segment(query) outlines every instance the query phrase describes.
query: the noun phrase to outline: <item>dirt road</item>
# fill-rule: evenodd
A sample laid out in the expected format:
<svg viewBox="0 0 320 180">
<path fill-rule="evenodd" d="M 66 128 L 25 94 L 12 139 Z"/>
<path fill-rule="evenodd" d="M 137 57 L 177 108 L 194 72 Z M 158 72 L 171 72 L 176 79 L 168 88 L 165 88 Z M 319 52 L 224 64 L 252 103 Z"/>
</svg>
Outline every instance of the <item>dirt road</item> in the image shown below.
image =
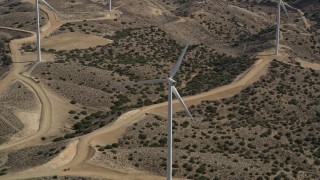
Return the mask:
<svg viewBox="0 0 320 180">
<path fill-rule="evenodd" d="M 29 31 L 12 28 L 2 27 L 8 29 L 18 31 L 31 33 L 31 36 L 25 38 L 12 40 L 9 45 L 10 47 L 13 64 L 11 70 L 6 77 L 3 78 L 0 82 L 0 93 L 7 89 L 13 81 L 14 79 L 19 80 L 23 82 L 31 88 L 35 93 L 39 99 L 41 103 L 41 110 L 39 131 L 35 134 L 16 141 L 7 143 L 0 145 L 0 151 L 5 150 L 22 145 L 27 144 L 36 139 L 39 139 L 46 134 L 49 130 L 51 126 L 52 120 L 52 106 L 50 101 L 48 97 L 43 89 L 40 84 L 39 84 L 24 73 L 26 69 L 26 65 L 30 64 L 30 62 L 26 62 L 20 50 L 23 44 L 33 42 L 35 42 L 36 38 L 36 33 Z M 58 28 L 65 23 L 70 22 L 76 22 L 83 21 L 83 19 L 79 20 L 69 20 L 65 21 L 60 19 L 52 12 L 44 6 L 40 6 L 43 11 L 48 15 L 49 19 L 48 24 L 42 27 L 41 38 L 48 36 L 54 31 Z M 94 20 L 108 19 L 114 17 L 108 16 L 105 17 L 92 19 L 86 19 L 87 21 Z M 26 0 L 31 3 L 34 4 L 34 1 L 30 0 Z M 35 66 L 38 64 L 36 62 Z"/>
<path fill-rule="evenodd" d="M 74 176 L 95 177 L 124 180 L 127 179 L 165 179 L 165 178 L 148 174 L 134 170 L 128 171 L 115 170 L 96 166 L 85 163 L 90 157 L 90 149 L 98 144 L 106 144 L 118 141 L 127 128 L 144 118 L 146 113 L 154 113 L 166 116 L 167 103 L 160 103 L 126 113 L 118 118 L 114 123 L 79 138 L 75 138 L 74 141 L 79 141 L 77 145 L 73 147 L 75 153 L 70 155 L 72 160 L 64 165 L 54 168 L 47 165 L 38 167 L 24 171 L 0 177 L 0 179 L 22 179 L 57 175 L 60 176 Z M 34 41 L 35 37 L 31 37 L 18 40 L 14 40 L 9 44 L 12 51 L 12 58 L 14 62 L 14 67 L 7 77 L 22 81 L 31 87 L 36 93 L 42 105 L 40 130 L 35 134 L 20 141 L 14 142 L 0 146 L 0 150 L 5 150 L 20 145 L 31 142 L 35 139 L 41 137 L 51 127 L 52 109 L 50 100 L 41 86 L 33 80 L 21 74 L 25 70 L 23 59 L 19 50 L 22 44 L 28 41 Z M 211 100 L 225 98 L 232 96 L 238 93 L 242 90 L 258 80 L 267 72 L 270 63 L 275 57 L 272 50 L 261 53 L 258 57 L 259 60 L 247 71 L 239 76 L 235 81 L 227 85 L 219 87 L 210 91 L 193 96 L 183 98 L 188 106 L 197 104 L 204 100 Z M 66 21 L 59 21 L 52 13 L 48 12 L 50 25 L 51 26 L 47 26 L 42 36 L 50 35 L 56 29 Z M 183 109 L 177 101 L 173 101 L 173 107 L 175 112 Z M 5 81 L 0 81 L 0 85 Z"/>
<path fill-rule="evenodd" d="M 303 12 L 299 9 L 294 7 L 287 3 L 285 3 L 285 5 L 292 9 L 296 10 L 301 17 L 303 22 L 305 26 L 305 29 L 309 29 L 311 26 L 311 25 L 306 17 L 305 18 L 304 12 Z"/>
<path fill-rule="evenodd" d="M 48 97 L 44 91 L 40 84 L 24 74 L 26 67 L 30 62 L 25 62 L 20 50 L 22 45 L 29 42 L 34 42 L 37 35 L 33 32 L 11 28 L 6 28 L 9 29 L 24 32 L 28 32 L 32 34 L 30 37 L 19 39 L 12 40 L 9 45 L 11 52 L 11 56 L 13 63 L 12 68 L 10 72 L 4 79 L 0 81 L 0 92 L 5 89 L 9 87 L 11 83 L 14 79 L 21 81 L 31 88 L 35 93 L 39 100 L 41 104 L 40 124 L 37 133 L 19 140 L 3 144 L 0 147 L 0 151 L 8 150 L 14 147 L 16 148 L 21 145 L 28 144 L 36 139 L 40 139 L 44 134 L 48 132 L 51 126 L 52 118 L 52 110 L 51 103 Z M 46 14 L 47 14 L 49 18 L 49 22 L 52 26 L 46 29 L 45 33 L 42 34 L 42 38 L 46 33 L 51 33 L 58 27 L 61 25 L 54 14 L 47 9 L 43 9 Z M 31 4 L 35 2 L 30 0 Z"/>
<path fill-rule="evenodd" d="M 13 40 L 9 44 L 11 52 L 12 62 L 13 60 L 13 66 L 10 72 L 0 83 L 0 92 L 10 86 L 11 82 L 15 79 L 21 81 L 30 87 L 35 93 L 39 100 L 41 104 L 41 108 L 40 123 L 39 131 L 35 134 L 17 141 L 7 143 L 0 146 L 0 150 L 6 150 L 23 144 L 28 143 L 33 140 L 39 138 L 49 130 L 51 125 L 51 118 L 52 114 L 51 109 L 51 104 L 49 99 L 44 91 L 40 85 L 32 79 L 22 74 L 25 70 L 25 66 L 30 62 L 24 62 L 20 50 L 21 45 L 27 42 L 29 42 L 35 39 L 35 35 L 33 32 L 31 36 L 26 38 Z"/>
<path fill-rule="evenodd" d="M 87 171 L 88 169 L 84 168 L 86 164 L 87 159 L 90 158 L 90 148 L 98 144 L 106 144 L 115 142 L 119 139 L 126 129 L 135 123 L 143 119 L 146 113 L 153 113 L 165 115 L 167 103 L 161 103 L 128 112 L 121 116 L 113 123 L 108 126 L 104 127 L 84 136 L 80 137 L 78 145 L 76 147 L 76 154 L 70 162 L 63 166 L 56 169 L 43 169 L 40 167 L 34 171 L 28 171 L 10 175 L 3 177 L 10 179 L 19 179 L 19 177 L 29 177 L 27 178 L 53 175 L 68 175 L 80 173 L 84 176 L 90 176 L 96 173 L 92 165 L 92 171 Z M 185 97 L 184 100 L 188 105 L 197 104 L 204 100 L 220 99 L 232 96 L 240 92 L 240 91 L 259 79 L 263 75 L 266 73 L 272 58 L 259 59 L 250 69 L 239 77 L 238 80 L 230 84 L 214 89 L 210 91 L 193 96 Z M 117 171 L 104 168 L 105 172 L 100 175 L 106 178 L 119 179 L 125 179 L 126 176 L 130 177 L 134 174 L 139 179 L 145 179 L 146 175 L 142 173 L 144 178 L 139 178 L 141 173 L 142 172 L 122 172 L 121 170 Z M 174 111 L 178 111 L 182 110 L 178 101 L 174 100 L 173 103 Z M 63 171 L 65 169 L 71 169 L 67 172 Z M 149 176 L 153 178 L 158 176 Z"/>
<path fill-rule="evenodd" d="M 58 169 L 59 175 L 75 173 L 76 170 L 84 164 L 88 157 L 91 143 L 105 143 L 117 141 L 126 128 L 132 125 L 136 122 L 142 119 L 146 112 L 162 113 L 167 112 L 162 109 L 166 109 L 167 103 L 162 103 L 160 104 L 154 105 L 142 108 L 142 109 L 129 112 L 122 116 L 111 125 L 95 131 L 85 136 L 81 137 L 77 147 L 77 153 L 70 163 Z M 27 42 L 31 42 L 35 40 L 35 35 L 27 38 L 14 40 L 10 43 L 14 65 L 13 69 L 8 76 L 22 81 L 31 87 L 36 93 L 42 105 L 41 117 L 40 120 L 41 122 L 39 130 L 36 134 L 19 141 L 13 142 L 0 146 L 0 150 L 5 150 L 26 143 L 30 143 L 33 139 L 39 138 L 47 132 L 51 126 L 52 109 L 50 101 L 40 85 L 28 77 L 20 74 L 25 70 L 22 56 L 20 50 L 19 50 L 22 44 Z M 211 91 L 194 96 L 186 97 L 185 100 L 188 105 L 195 104 L 200 102 L 205 99 L 209 99 L 213 97 L 219 98 L 221 97 L 230 96 L 238 92 L 253 81 L 263 72 L 267 69 L 269 61 L 260 60 L 254 65 L 248 73 L 243 76 L 240 80 L 229 85 L 218 88 Z M 49 17 L 50 27 L 47 26 L 45 31 L 42 33 L 42 37 L 48 35 L 64 23 L 58 21 L 56 16 L 49 12 L 47 12 Z M 35 174 L 29 173 L 26 174 L 22 173 L 21 178 L 32 177 L 51 175 L 54 169 L 49 169 L 46 171 L 36 172 Z M 3 176 L 7 179 L 19 179 L 19 173 L 15 175 Z M 176 112 L 181 109 L 176 100 L 173 104 Z M 63 172 L 67 168 L 71 168 L 73 172 Z M 119 179 L 125 178 L 120 174 L 124 173 L 117 173 Z M 82 174 L 86 176 L 90 175 L 90 172 L 85 173 L 81 170 Z M 113 173 L 104 173 L 109 177 Z M 108 138 L 102 138 L 104 137 L 110 137 Z M 101 139 L 105 139 L 102 142 Z"/>
<path fill-rule="evenodd" d="M 106 144 L 116 142 L 128 127 L 132 126 L 132 125 L 140 120 L 142 120 L 146 113 L 152 113 L 164 115 L 166 116 L 167 106 L 167 102 L 153 105 L 136 110 L 131 111 L 123 115 L 116 121 L 110 125 L 95 131 L 86 136 L 82 137 L 78 145 L 78 151 L 76 157 L 65 167 L 71 167 L 85 162 L 89 153 L 89 149 L 88 145 L 94 146 L 98 144 Z M 183 98 L 188 106 L 198 104 L 204 100 L 208 100 L 219 99 L 228 97 L 232 96 L 236 94 L 249 85 L 259 79 L 262 75 L 266 73 L 270 62 L 270 60 L 260 60 L 255 63 L 253 67 L 237 81 L 227 85 L 214 89 L 210 91 L 193 96 L 185 97 Z M 173 100 L 173 107 L 175 112 L 179 111 L 183 109 L 177 100 Z"/>
</svg>

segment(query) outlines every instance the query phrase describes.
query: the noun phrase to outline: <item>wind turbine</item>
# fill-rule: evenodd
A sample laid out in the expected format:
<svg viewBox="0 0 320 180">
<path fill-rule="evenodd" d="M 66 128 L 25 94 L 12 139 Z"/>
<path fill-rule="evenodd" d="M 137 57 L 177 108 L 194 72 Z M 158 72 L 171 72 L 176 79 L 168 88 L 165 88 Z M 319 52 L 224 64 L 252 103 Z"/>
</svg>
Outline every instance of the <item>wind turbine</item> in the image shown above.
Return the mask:
<svg viewBox="0 0 320 180">
<path fill-rule="evenodd" d="M 59 12 L 54 9 L 51 5 L 44 0 L 36 0 L 36 18 L 37 34 L 37 57 L 39 62 L 43 61 L 42 60 L 41 55 L 41 42 L 40 37 L 41 39 L 40 30 L 41 30 L 40 27 L 40 14 L 39 1 L 43 2 L 44 4 L 56 13 L 59 14 Z"/>
<path fill-rule="evenodd" d="M 112 0 L 109 0 L 109 10 L 111 13 L 112 9 Z"/>
<path fill-rule="evenodd" d="M 204 0 L 200 1 L 198 1 L 198 4 L 202 5 L 201 6 L 201 13 L 205 12 L 204 11 L 204 4 L 207 2 Z"/>
<path fill-rule="evenodd" d="M 289 18 L 289 16 L 286 8 L 285 5 L 282 0 L 279 0 L 278 7 L 277 22 L 276 40 L 276 55 L 279 55 L 279 46 L 280 36 L 280 32 L 281 16 L 281 7 L 283 8 L 288 18 Z"/>
<path fill-rule="evenodd" d="M 158 79 L 142 81 L 130 83 L 126 83 L 126 85 L 141 85 L 146 84 L 163 83 L 167 83 L 168 87 L 168 137 L 167 144 L 168 148 L 167 169 L 167 180 L 172 180 L 172 94 L 174 94 L 186 111 L 191 118 L 194 119 L 191 114 L 175 86 L 176 82 L 173 78 L 176 74 L 178 71 L 183 59 L 186 52 L 189 46 L 190 42 L 192 38 L 192 33 L 186 45 L 178 59 L 178 60 L 171 71 L 169 75 L 166 79 Z"/>
<path fill-rule="evenodd" d="M 40 32 L 40 14 L 39 1 L 43 2 L 45 5 L 55 12 L 55 13 L 60 14 L 59 12 L 54 9 L 51 5 L 44 0 L 35 0 L 36 10 L 35 9 L 36 13 L 36 20 L 37 36 L 37 59 L 40 63 L 42 59 L 41 58 L 41 46 L 40 37 L 41 39 Z M 6 5 L 22 1 L 23 0 L 16 0 L 12 1 L 7 4 Z"/>
</svg>

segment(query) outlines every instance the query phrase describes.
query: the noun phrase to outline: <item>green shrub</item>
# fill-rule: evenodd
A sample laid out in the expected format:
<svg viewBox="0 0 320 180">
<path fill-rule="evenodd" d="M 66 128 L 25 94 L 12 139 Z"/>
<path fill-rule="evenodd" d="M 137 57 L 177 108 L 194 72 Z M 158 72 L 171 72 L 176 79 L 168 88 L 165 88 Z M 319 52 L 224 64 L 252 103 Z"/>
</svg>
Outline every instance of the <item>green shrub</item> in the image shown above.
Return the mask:
<svg viewBox="0 0 320 180">
<path fill-rule="evenodd" d="M 138 138 L 142 140 L 145 140 L 147 137 L 147 135 L 142 133 L 140 134 L 139 134 Z"/>
<path fill-rule="evenodd" d="M 206 169 L 206 166 L 204 165 L 200 165 L 198 169 L 196 169 L 197 174 L 198 173 L 202 173 L 201 174 L 205 173 Z"/>
</svg>

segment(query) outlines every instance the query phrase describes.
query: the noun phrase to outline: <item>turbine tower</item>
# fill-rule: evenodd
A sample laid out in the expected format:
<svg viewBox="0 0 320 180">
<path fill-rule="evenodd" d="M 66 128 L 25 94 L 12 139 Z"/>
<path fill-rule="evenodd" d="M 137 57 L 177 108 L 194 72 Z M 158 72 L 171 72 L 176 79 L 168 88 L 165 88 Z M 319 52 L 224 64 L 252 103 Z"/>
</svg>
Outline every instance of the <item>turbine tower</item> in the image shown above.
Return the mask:
<svg viewBox="0 0 320 180">
<path fill-rule="evenodd" d="M 40 23 L 40 12 L 39 1 L 43 2 L 44 4 L 56 13 L 59 14 L 59 12 L 57 11 L 49 4 L 44 0 L 35 0 L 36 9 L 35 7 L 36 18 L 37 40 L 36 39 L 37 51 L 37 59 L 40 63 L 42 61 L 41 54 L 41 40 L 40 30 L 41 32 Z M 6 5 L 18 2 L 20 2 L 23 0 L 16 0 L 9 3 L 5 4 Z"/>
<path fill-rule="evenodd" d="M 41 52 L 41 47 L 40 32 L 41 34 L 40 30 L 41 26 L 40 28 L 40 15 L 39 0 L 36 0 L 36 18 L 37 34 L 37 43 L 36 41 L 37 45 L 37 59 L 40 63 L 42 61 Z"/>
<path fill-rule="evenodd" d="M 37 34 L 37 57 L 39 62 L 43 61 L 42 60 L 41 53 L 41 34 L 40 30 L 41 32 L 40 23 L 40 12 L 39 1 L 43 2 L 44 4 L 56 13 L 59 14 L 59 12 L 57 11 L 49 4 L 44 0 L 36 0 L 36 18 Z"/>
<path fill-rule="evenodd" d="M 167 144 L 168 148 L 167 169 L 167 180 L 172 180 L 172 94 L 174 94 L 186 111 L 191 118 L 194 119 L 191 114 L 175 86 L 176 82 L 173 78 L 175 76 L 179 69 L 185 54 L 189 46 L 190 42 L 192 38 L 192 33 L 189 39 L 178 60 L 171 71 L 169 75 L 166 79 L 158 79 L 142 81 L 130 83 L 126 83 L 126 85 L 141 85 L 145 84 L 162 83 L 166 83 L 168 86 L 168 137 Z"/>
<path fill-rule="evenodd" d="M 289 18 L 289 16 L 286 8 L 282 0 L 279 0 L 277 12 L 277 24 L 276 39 L 276 50 L 275 54 L 278 55 L 279 55 L 279 51 L 280 45 L 279 46 L 280 37 L 280 33 L 281 17 L 281 7 L 283 8 L 288 18 Z"/>
<path fill-rule="evenodd" d="M 109 0 L 109 10 L 111 13 L 112 9 L 112 0 Z"/>
<path fill-rule="evenodd" d="M 202 5 L 201 6 L 201 12 L 203 15 L 204 11 L 204 4 L 207 2 L 204 0 L 200 1 L 198 1 L 198 4 Z"/>
</svg>

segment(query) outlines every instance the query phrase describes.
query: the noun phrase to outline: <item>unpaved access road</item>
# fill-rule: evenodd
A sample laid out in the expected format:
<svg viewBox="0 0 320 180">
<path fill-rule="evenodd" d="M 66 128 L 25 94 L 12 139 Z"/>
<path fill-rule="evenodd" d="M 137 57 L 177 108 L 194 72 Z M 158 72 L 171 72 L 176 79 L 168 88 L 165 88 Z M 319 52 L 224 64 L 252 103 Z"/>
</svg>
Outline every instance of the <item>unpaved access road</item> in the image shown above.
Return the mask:
<svg viewBox="0 0 320 180">
<path fill-rule="evenodd" d="M 88 171 L 88 164 L 85 163 L 90 157 L 90 148 L 91 148 L 98 144 L 105 144 L 115 142 L 119 139 L 126 129 L 135 123 L 143 119 L 146 113 L 154 113 L 163 115 L 166 111 L 167 103 L 160 103 L 126 113 L 121 116 L 113 123 L 100 129 L 96 130 L 91 133 L 76 139 L 79 139 L 74 156 L 70 162 L 63 166 L 58 168 L 42 168 L 41 166 L 34 169 L 9 175 L 3 177 L 7 179 L 13 179 L 49 176 L 54 175 L 65 176 L 63 175 L 80 174 L 86 177 L 90 177 L 93 175 L 110 179 L 129 179 L 133 177 L 137 179 L 162 179 L 164 178 L 137 171 L 129 172 L 125 170 L 114 170 L 103 167 L 104 171 L 100 172 L 101 167 L 90 165 L 92 171 Z M 214 89 L 210 91 L 193 96 L 185 97 L 184 100 L 188 105 L 197 104 L 204 100 L 208 100 L 219 99 L 232 96 L 240 92 L 240 91 L 259 79 L 263 75 L 267 72 L 271 59 L 271 58 L 266 60 L 262 59 L 258 60 L 255 64 L 236 81 L 230 84 Z M 173 103 L 174 110 L 177 111 L 182 110 L 182 108 L 176 99 Z M 70 170 L 64 172 L 65 168 Z"/>
<path fill-rule="evenodd" d="M 36 38 L 36 33 L 29 31 L 13 28 L 1 27 L 6 29 L 18 31 L 31 33 L 30 37 L 12 40 L 9 44 L 11 52 L 11 56 L 13 63 L 12 67 L 10 71 L 0 82 L 0 93 L 7 89 L 11 84 L 13 80 L 17 80 L 21 81 L 30 87 L 35 93 L 41 103 L 41 107 L 40 124 L 38 132 L 32 135 L 16 141 L 7 143 L 0 145 L 0 151 L 3 151 L 14 148 L 20 148 L 24 145 L 27 145 L 35 139 L 39 139 L 47 133 L 51 127 L 52 121 L 52 106 L 50 100 L 46 94 L 42 86 L 30 77 L 24 73 L 30 63 L 31 62 L 26 61 L 22 54 L 20 50 L 22 45 L 26 43 L 35 42 Z M 48 36 L 62 25 L 68 22 L 77 22 L 85 20 L 90 21 L 114 18 L 113 16 L 108 16 L 92 19 L 70 20 L 62 20 L 51 11 L 45 7 L 41 5 L 40 8 L 49 16 L 48 24 L 42 27 L 41 38 Z M 32 0 L 24 0 L 33 4 L 36 3 Z M 34 62 L 36 67 L 38 62 Z"/>
<path fill-rule="evenodd" d="M 119 139 L 126 129 L 135 123 L 143 119 L 147 113 L 159 114 L 163 116 L 166 116 L 167 103 L 160 103 L 129 112 L 121 116 L 113 123 L 84 136 L 74 139 L 74 141 L 79 141 L 77 146 L 72 147 L 76 149 L 69 152 L 75 152 L 74 154 L 70 154 L 72 160 L 61 167 L 50 167 L 50 161 L 45 167 L 40 166 L 32 169 L 0 177 L 0 179 L 4 179 L 8 180 L 13 179 L 24 179 L 29 178 L 51 176 L 55 175 L 62 176 L 72 176 L 95 177 L 124 180 L 127 179 L 165 179 L 165 178 L 133 170 L 117 170 L 100 167 L 88 164 L 86 162 L 90 157 L 90 149 L 97 144 L 105 144 L 115 142 Z M 184 100 L 189 106 L 192 105 L 197 104 L 204 100 L 211 100 L 225 98 L 235 95 L 248 86 L 257 81 L 267 72 L 270 62 L 277 57 L 273 56 L 272 51 L 268 51 L 258 56 L 259 60 L 247 71 L 241 75 L 233 82 L 227 85 L 219 87 L 210 91 L 193 96 L 185 97 Z M 8 149 L 20 145 L 18 144 L 30 143 L 33 139 L 37 138 L 46 133 L 45 130 L 51 127 L 51 105 L 50 101 L 40 85 L 30 78 L 20 74 L 24 69 L 24 63 L 14 63 L 13 69 L 9 75 L 16 79 L 20 80 L 29 85 L 36 93 L 42 104 L 41 121 L 42 124 L 38 133 L 32 136 L 17 142 L 14 142 L 4 146 L 0 146 L 0 150 Z M 13 62 L 23 62 L 21 56 L 19 49 L 20 45 L 30 39 L 26 38 L 25 39 L 15 40 L 9 44 L 12 49 Z M 58 23 L 52 22 L 49 15 L 49 21 L 51 25 L 43 34 L 48 35 L 63 23 L 62 22 Z M 178 101 L 173 101 L 174 112 L 182 110 Z"/>
</svg>

